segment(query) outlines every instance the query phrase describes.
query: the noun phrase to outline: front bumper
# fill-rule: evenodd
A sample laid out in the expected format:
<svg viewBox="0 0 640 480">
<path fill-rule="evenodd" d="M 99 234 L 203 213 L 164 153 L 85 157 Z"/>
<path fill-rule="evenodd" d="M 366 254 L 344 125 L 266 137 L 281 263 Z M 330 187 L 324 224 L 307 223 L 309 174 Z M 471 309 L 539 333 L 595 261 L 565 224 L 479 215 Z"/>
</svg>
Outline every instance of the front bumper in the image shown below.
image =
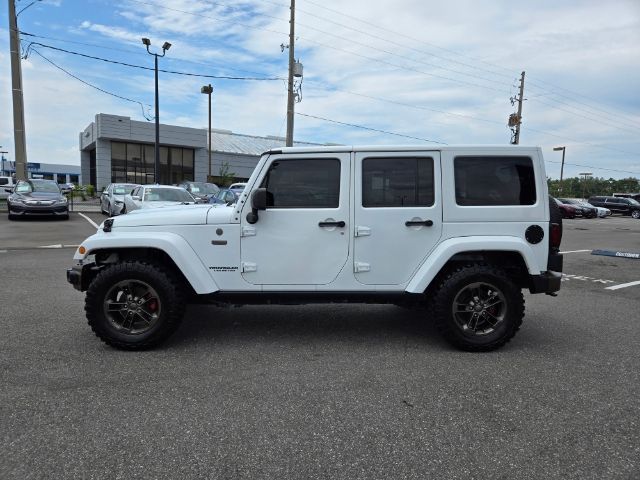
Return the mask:
<svg viewBox="0 0 640 480">
<path fill-rule="evenodd" d="M 90 283 L 100 270 L 101 268 L 94 263 L 90 263 L 86 264 L 78 264 L 69 269 L 67 269 L 66 274 L 67 281 L 77 290 L 82 291 L 86 291 L 88 288 Z"/>
<path fill-rule="evenodd" d="M 33 205 L 12 203 L 8 207 L 9 213 L 12 215 L 21 216 L 40 215 L 61 216 L 68 215 L 68 204 L 37 205 Z"/>
</svg>

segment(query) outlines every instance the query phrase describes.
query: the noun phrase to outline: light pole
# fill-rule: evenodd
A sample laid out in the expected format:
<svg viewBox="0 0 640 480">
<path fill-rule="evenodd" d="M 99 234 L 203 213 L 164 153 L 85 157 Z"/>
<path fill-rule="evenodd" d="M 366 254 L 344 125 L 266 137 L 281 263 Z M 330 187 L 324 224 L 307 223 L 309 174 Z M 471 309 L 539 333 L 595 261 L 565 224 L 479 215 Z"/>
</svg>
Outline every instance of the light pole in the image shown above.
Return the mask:
<svg viewBox="0 0 640 480">
<path fill-rule="evenodd" d="M 208 95 L 208 166 L 208 173 L 207 182 L 211 182 L 211 170 L 212 166 L 211 155 L 211 147 L 212 143 L 211 134 L 211 95 L 213 91 L 213 88 L 211 84 L 201 87 L 201 93 Z"/>
<path fill-rule="evenodd" d="M 554 147 L 553 150 L 556 151 L 562 151 L 562 159 L 560 176 L 559 191 L 561 194 L 562 192 L 563 172 L 564 163 L 565 159 L 565 152 L 566 148 L 565 146 L 562 146 L 558 147 Z"/>
<path fill-rule="evenodd" d="M 166 52 L 171 46 L 170 42 L 165 42 L 162 46 L 162 54 L 154 53 L 150 52 L 149 48 L 151 44 L 150 40 L 147 38 L 142 38 L 142 42 L 146 47 L 148 53 L 154 56 L 155 64 L 154 62 L 155 78 L 155 147 L 154 178 L 156 183 L 161 183 L 160 172 L 159 134 L 159 104 L 158 81 L 158 57 L 164 57 Z"/>
</svg>

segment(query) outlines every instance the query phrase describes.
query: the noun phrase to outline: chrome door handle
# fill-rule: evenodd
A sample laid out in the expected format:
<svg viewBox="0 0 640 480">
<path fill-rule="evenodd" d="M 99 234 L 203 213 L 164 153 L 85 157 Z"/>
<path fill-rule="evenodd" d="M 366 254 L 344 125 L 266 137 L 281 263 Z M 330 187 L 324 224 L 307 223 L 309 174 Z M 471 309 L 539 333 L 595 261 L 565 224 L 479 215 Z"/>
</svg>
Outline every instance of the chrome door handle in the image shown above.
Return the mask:
<svg viewBox="0 0 640 480">
<path fill-rule="evenodd" d="M 405 222 L 405 226 L 409 227 L 412 226 L 425 226 L 429 227 L 433 225 L 433 221 L 431 220 L 415 221 L 411 220 Z"/>
</svg>

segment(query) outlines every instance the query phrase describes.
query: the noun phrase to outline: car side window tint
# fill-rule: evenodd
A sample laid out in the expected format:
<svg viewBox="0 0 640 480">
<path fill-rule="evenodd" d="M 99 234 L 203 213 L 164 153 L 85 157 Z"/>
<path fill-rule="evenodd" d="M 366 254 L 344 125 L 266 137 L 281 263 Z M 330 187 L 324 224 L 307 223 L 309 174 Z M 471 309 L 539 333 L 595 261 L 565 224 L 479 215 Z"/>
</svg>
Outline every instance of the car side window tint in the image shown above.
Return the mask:
<svg viewBox="0 0 640 480">
<path fill-rule="evenodd" d="M 429 157 L 399 157 L 395 158 L 365 158 L 362 163 L 362 204 L 364 208 L 385 207 L 401 207 L 432 206 L 434 202 L 434 172 L 433 159 Z"/>
<path fill-rule="evenodd" d="M 267 208 L 338 208 L 339 204 L 340 184 L 340 161 L 336 159 L 287 159 L 283 160 L 277 160 L 272 163 L 260 187 L 267 188 Z"/>
<path fill-rule="evenodd" d="M 454 159 L 455 191 L 457 204 L 463 206 L 492 206 L 515 205 L 533 205 L 536 201 L 535 175 L 532 160 L 528 157 L 474 156 L 459 156 Z"/>
</svg>

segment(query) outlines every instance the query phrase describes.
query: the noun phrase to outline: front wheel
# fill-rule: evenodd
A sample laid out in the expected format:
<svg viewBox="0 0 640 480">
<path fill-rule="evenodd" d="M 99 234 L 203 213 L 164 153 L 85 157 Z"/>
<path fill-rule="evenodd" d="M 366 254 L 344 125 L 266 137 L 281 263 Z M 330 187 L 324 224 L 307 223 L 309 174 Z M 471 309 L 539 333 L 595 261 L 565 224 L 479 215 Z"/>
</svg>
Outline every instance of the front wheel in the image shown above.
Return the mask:
<svg viewBox="0 0 640 480">
<path fill-rule="evenodd" d="M 433 300 L 433 312 L 437 328 L 446 340 L 456 347 L 468 351 L 490 351 L 502 346 L 512 338 L 520 327 L 524 316 L 524 299 L 520 288 L 499 268 L 487 265 L 476 264 L 461 267 L 451 272 L 442 279 L 435 292 Z"/>
<path fill-rule="evenodd" d="M 632 218 L 636 219 L 640 219 L 640 210 L 633 210 L 631 214 Z"/>
<path fill-rule="evenodd" d="M 120 349 L 137 350 L 152 348 L 160 344 L 176 330 L 181 322 L 185 306 L 185 299 L 182 289 L 162 267 L 137 261 L 114 264 L 107 267 L 99 273 L 90 285 L 86 295 L 85 308 L 88 323 L 96 335 L 107 344 Z"/>
</svg>

